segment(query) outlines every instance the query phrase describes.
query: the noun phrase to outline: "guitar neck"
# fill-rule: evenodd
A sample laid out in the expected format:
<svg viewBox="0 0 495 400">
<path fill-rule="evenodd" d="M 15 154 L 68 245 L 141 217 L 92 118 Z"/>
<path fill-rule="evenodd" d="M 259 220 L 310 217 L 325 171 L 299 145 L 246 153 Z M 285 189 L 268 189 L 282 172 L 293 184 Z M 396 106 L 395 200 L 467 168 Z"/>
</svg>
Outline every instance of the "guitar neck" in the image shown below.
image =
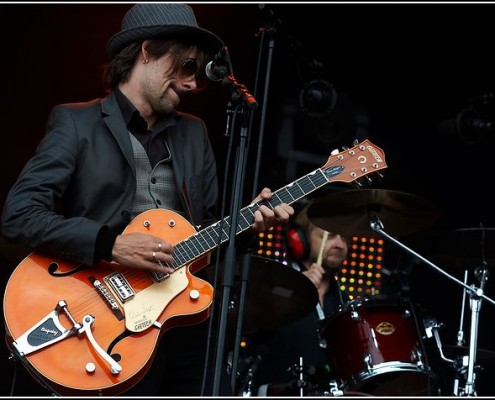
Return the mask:
<svg viewBox="0 0 495 400">
<path fill-rule="evenodd" d="M 237 235 L 249 229 L 253 223 L 254 217 L 254 213 L 262 204 L 272 209 L 281 203 L 291 204 L 301 199 L 310 193 L 320 188 L 329 182 L 329 176 L 340 174 L 343 168 L 342 166 L 335 166 L 324 171 L 319 168 L 274 192 L 272 196 L 269 200 L 262 200 L 251 204 L 241 209 L 238 215 L 238 220 L 236 230 Z M 221 244 L 229 240 L 231 225 L 231 217 L 229 216 L 202 230 L 175 245 L 175 257 L 172 266 L 176 268 L 188 263 L 219 246 Z"/>
<path fill-rule="evenodd" d="M 382 149 L 374 145 L 367 139 L 359 144 L 345 151 L 331 155 L 325 165 L 317 169 L 289 184 L 275 191 L 269 200 L 262 200 L 242 208 L 237 216 L 236 235 L 250 228 L 254 219 L 254 213 L 262 204 L 272 209 L 281 203 L 292 204 L 312 192 L 322 187 L 330 181 L 337 181 L 349 183 L 366 175 L 377 172 L 387 167 Z M 175 245 L 174 261 L 171 267 L 178 268 L 209 252 L 230 239 L 231 217 L 227 217 L 198 232 Z"/>
</svg>

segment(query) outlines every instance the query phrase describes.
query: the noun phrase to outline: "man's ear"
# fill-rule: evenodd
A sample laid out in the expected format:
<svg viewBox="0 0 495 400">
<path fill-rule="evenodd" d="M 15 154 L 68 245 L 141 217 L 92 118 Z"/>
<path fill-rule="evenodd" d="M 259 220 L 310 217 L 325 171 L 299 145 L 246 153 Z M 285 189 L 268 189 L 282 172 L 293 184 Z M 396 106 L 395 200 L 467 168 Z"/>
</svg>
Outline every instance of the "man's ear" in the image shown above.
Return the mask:
<svg viewBox="0 0 495 400">
<path fill-rule="evenodd" d="M 145 64 L 149 62 L 149 56 L 147 48 L 150 42 L 149 40 L 144 40 L 141 46 L 141 50 L 142 62 Z"/>
</svg>

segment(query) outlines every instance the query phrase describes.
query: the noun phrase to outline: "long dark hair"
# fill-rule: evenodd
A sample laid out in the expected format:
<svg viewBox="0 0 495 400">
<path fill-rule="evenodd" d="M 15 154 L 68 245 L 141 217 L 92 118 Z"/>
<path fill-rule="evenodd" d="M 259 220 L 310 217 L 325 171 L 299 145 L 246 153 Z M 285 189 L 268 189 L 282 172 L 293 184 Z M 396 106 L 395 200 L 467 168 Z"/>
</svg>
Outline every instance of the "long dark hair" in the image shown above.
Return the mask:
<svg viewBox="0 0 495 400">
<path fill-rule="evenodd" d="M 114 89 L 119 83 L 127 81 L 137 58 L 141 50 L 142 42 L 129 44 L 112 58 L 108 64 L 103 67 L 103 84 L 106 89 Z M 188 58 L 190 51 L 198 45 L 192 41 L 180 41 L 168 39 L 155 39 L 149 41 L 146 49 L 151 59 L 157 59 L 169 52 L 174 53 L 171 69 L 171 73 L 176 73 Z M 196 75 L 197 85 L 199 90 L 205 87 L 207 82 L 204 71 L 207 61 L 212 55 L 198 46 L 196 59 L 198 66 Z"/>
</svg>

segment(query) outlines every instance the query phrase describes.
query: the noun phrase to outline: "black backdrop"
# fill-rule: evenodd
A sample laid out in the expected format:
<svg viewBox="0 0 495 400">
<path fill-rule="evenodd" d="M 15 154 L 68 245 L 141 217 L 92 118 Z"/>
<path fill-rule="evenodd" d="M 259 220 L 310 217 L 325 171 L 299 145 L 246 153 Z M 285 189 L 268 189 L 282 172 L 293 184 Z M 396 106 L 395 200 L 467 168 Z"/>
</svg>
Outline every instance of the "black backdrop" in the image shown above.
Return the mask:
<svg viewBox="0 0 495 400">
<path fill-rule="evenodd" d="M 246 201 L 251 198 L 256 147 L 261 141 L 261 172 L 258 178 L 258 187 L 267 186 L 276 189 L 321 164 L 296 159 L 296 176 L 292 176 L 287 166 L 292 157 L 278 146 L 294 134 L 294 147 L 310 155 L 310 159 L 325 158 L 333 148 L 349 144 L 354 136 L 365 135 L 385 151 L 388 167 L 381 188 L 403 191 L 429 199 L 439 208 L 441 215 L 433 230 L 438 235 L 421 237 L 413 243 L 420 254 L 430 255 L 432 244 L 449 238 L 441 232 L 481 226 L 495 227 L 491 196 L 492 175 L 491 166 L 494 132 L 489 126 L 494 116 L 494 64 L 492 51 L 494 4 L 268 4 L 199 4 L 193 4 L 199 23 L 223 38 L 229 49 L 237 80 L 254 92 L 262 105 L 267 64 L 265 55 L 259 66 L 261 86 L 255 87 L 261 43 L 273 45 L 273 62 L 271 66 L 264 135 L 261 139 L 257 128 L 251 133 L 250 168 L 244 194 Z M 3 38 L 1 111 L 4 143 L 1 160 L 0 204 L 42 136 L 47 115 L 53 105 L 62 102 L 83 101 L 104 95 L 100 82 L 100 66 L 106 62 L 105 43 L 120 27 L 120 21 L 130 4 L 3 4 L 0 8 L 0 28 Z M 442 333 L 446 343 L 454 345 L 459 322 L 462 288 L 426 265 L 417 262 L 410 273 L 411 296 L 447 327 Z M 214 84 L 207 91 L 182 105 L 183 109 L 200 115 L 207 123 L 219 162 L 219 171 L 223 174 L 227 144 L 225 137 L 226 89 Z M 301 111 L 299 97 L 303 88 L 314 80 L 327 82 L 335 89 L 336 103 L 332 112 L 319 117 L 311 117 Z M 495 352 L 493 319 L 495 306 L 484 301 L 480 316 L 479 347 Z M 2 285 L 6 283 L 13 267 L 8 249 L 3 248 Z M 464 118 L 461 133 L 453 122 L 467 109 L 474 110 L 476 119 Z M 486 251 L 491 272 L 494 249 L 492 236 L 488 235 Z M 494 395 L 493 391 L 481 373 L 479 394 Z M 11 376 L 2 373 L 1 395 L 7 395 Z M 451 274 L 462 280 L 464 268 L 446 266 Z M 493 282 L 489 278 L 485 294 L 494 297 Z M 296 128 L 289 132 L 284 124 L 288 120 L 296 122 Z M 256 112 L 255 127 L 260 125 L 262 106 Z M 2 347 L 0 362 L 8 367 L 7 357 Z M 473 276 L 475 265 L 469 265 L 470 283 L 476 283 Z M 447 242 L 446 247 L 455 257 L 457 249 Z M 317 93 L 316 100 L 327 99 L 328 93 Z"/>
</svg>

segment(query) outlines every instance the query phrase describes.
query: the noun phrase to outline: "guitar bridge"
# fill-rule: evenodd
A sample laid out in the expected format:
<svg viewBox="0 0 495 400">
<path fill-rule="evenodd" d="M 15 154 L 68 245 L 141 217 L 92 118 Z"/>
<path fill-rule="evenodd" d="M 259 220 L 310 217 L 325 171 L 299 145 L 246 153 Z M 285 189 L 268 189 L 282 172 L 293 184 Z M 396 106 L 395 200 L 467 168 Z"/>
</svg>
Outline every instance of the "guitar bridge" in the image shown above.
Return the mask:
<svg viewBox="0 0 495 400">
<path fill-rule="evenodd" d="M 61 341 L 78 332 L 78 331 L 82 326 L 74 320 L 67 308 L 67 304 L 64 300 L 60 300 L 54 310 L 23 334 L 15 341 L 12 344 L 21 357 Z M 62 310 L 74 325 L 71 329 L 66 329 L 60 322 L 58 317 L 61 310 Z"/>
</svg>

